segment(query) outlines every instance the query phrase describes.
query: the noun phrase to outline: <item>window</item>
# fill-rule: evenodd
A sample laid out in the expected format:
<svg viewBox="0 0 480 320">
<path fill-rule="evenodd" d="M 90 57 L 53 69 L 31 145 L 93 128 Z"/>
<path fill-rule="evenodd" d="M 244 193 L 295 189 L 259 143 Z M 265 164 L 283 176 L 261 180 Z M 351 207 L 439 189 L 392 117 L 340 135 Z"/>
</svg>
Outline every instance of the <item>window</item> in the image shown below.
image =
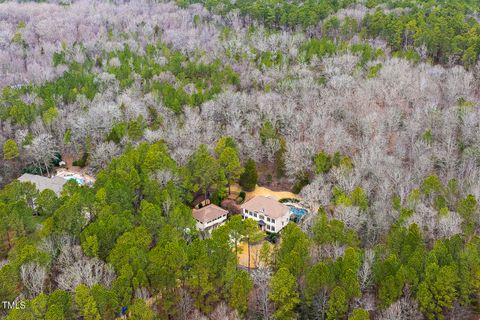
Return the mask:
<svg viewBox="0 0 480 320">
<path fill-rule="evenodd" d="M 262 215 L 261 215 L 258 217 L 262 220 L 264 220 L 266 218 Z"/>
<path fill-rule="evenodd" d="M 275 231 L 275 227 L 273 225 L 271 228 L 272 231 Z"/>
<path fill-rule="evenodd" d="M 257 213 L 254 213 L 253 216 L 256 217 L 257 217 Z"/>
<path fill-rule="evenodd" d="M 272 218 L 271 221 L 273 223 L 275 223 L 275 219 Z"/>
<path fill-rule="evenodd" d="M 266 229 L 269 230 L 270 230 L 270 226 L 268 225 L 266 225 Z"/>
<path fill-rule="evenodd" d="M 270 222 L 270 218 L 268 216 L 267 218 L 267 222 Z"/>
</svg>

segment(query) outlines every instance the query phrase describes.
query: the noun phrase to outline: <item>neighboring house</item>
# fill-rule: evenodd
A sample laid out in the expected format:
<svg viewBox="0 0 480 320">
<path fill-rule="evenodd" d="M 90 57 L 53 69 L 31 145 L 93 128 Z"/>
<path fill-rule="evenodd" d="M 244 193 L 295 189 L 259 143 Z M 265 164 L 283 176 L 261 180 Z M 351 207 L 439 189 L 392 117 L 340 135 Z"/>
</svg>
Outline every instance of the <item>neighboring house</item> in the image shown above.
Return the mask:
<svg viewBox="0 0 480 320">
<path fill-rule="evenodd" d="M 289 207 L 279 202 L 274 198 L 266 196 L 257 196 L 241 205 L 243 217 L 245 218 L 250 218 L 258 221 L 262 229 L 268 232 L 277 233 L 281 231 L 289 222 L 291 213 Z"/>
<path fill-rule="evenodd" d="M 58 195 L 60 195 L 64 185 L 67 181 L 64 178 L 60 177 L 47 178 L 42 176 L 25 173 L 17 179 L 22 182 L 29 182 L 33 183 L 40 192 L 46 189 L 49 189 L 53 191 Z"/>
<path fill-rule="evenodd" d="M 228 211 L 221 208 L 214 204 L 210 204 L 199 209 L 193 209 L 193 218 L 197 221 L 196 225 L 198 230 L 203 231 L 211 232 L 213 230 L 217 228 L 225 222 L 227 218 Z"/>
</svg>

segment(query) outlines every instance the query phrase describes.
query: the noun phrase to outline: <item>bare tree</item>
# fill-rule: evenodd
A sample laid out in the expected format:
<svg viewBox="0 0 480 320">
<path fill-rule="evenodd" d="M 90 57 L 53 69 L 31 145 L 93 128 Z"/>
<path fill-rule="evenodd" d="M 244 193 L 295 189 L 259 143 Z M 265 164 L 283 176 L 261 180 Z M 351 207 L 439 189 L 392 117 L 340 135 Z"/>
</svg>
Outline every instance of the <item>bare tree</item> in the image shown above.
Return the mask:
<svg viewBox="0 0 480 320">
<path fill-rule="evenodd" d="M 273 309 L 270 304 L 268 296 L 270 291 L 269 284 L 271 276 L 271 272 L 266 268 L 261 268 L 254 270 L 251 274 L 254 285 L 254 292 L 256 304 L 256 314 L 263 319 L 267 320 L 271 318 L 271 316 Z"/>
<path fill-rule="evenodd" d="M 419 310 L 417 301 L 406 297 L 402 297 L 397 301 L 389 306 L 386 310 L 381 313 L 378 319 L 383 320 L 419 320 L 424 318 Z"/>
<path fill-rule="evenodd" d="M 44 291 L 45 281 L 47 277 L 47 268 L 35 262 L 25 264 L 20 267 L 20 274 L 22 281 L 24 287 L 26 291 L 26 297 L 31 299 L 35 297 Z"/>
<path fill-rule="evenodd" d="M 66 245 L 61 250 L 61 252 L 57 260 L 57 266 L 59 273 L 56 278 L 57 283 L 59 288 L 64 290 L 73 291 L 80 284 L 84 284 L 89 287 L 91 287 L 95 284 L 99 283 L 109 287 L 115 277 L 115 274 L 112 267 L 104 262 L 95 257 L 91 258 L 84 256 L 81 247 L 76 245 Z"/>
<path fill-rule="evenodd" d="M 35 165 L 41 169 L 45 169 L 47 174 L 50 175 L 49 166 L 50 168 L 50 163 L 58 150 L 54 139 L 51 135 L 47 134 L 41 134 L 33 138 L 32 143 L 26 147 L 27 155 L 28 159 Z"/>
</svg>

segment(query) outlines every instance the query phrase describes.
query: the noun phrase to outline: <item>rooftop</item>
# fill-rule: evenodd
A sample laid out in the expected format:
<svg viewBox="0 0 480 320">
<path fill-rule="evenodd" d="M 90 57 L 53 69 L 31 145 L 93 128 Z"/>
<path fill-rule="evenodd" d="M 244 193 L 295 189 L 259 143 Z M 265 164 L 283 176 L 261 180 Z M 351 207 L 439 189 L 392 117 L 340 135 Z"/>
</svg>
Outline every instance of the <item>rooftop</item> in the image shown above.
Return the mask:
<svg viewBox="0 0 480 320">
<path fill-rule="evenodd" d="M 19 181 L 24 182 L 30 182 L 36 185 L 37 190 L 42 191 L 46 189 L 49 189 L 53 191 L 58 195 L 60 194 L 66 181 L 64 178 L 58 177 L 49 178 L 37 175 L 36 175 L 26 173 L 18 178 Z"/>
<path fill-rule="evenodd" d="M 241 208 L 249 211 L 253 211 L 264 214 L 264 215 L 274 219 L 282 217 L 289 212 L 289 208 L 285 205 L 279 202 L 275 199 L 271 197 L 265 196 L 256 196 L 248 201 L 241 205 Z"/>
<path fill-rule="evenodd" d="M 228 214 L 228 211 L 221 208 L 214 204 L 210 204 L 206 206 L 199 209 L 193 209 L 193 217 L 198 221 L 202 223 L 207 223 L 220 217 L 224 215 Z"/>
</svg>

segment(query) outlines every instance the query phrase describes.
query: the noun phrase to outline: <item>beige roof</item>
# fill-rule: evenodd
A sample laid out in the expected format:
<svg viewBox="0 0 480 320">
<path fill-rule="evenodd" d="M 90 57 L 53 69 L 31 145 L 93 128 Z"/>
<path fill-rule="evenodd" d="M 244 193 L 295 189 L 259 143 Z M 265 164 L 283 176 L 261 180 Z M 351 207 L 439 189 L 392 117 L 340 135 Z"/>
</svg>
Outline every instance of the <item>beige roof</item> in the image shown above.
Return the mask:
<svg viewBox="0 0 480 320">
<path fill-rule="evenodd" d="M 199 209 L 193 209 L 193 217 L 198 221 L 202 223 L 207 223 L 224 215 L 228 214 L 228 211 L 221 208 L 214 204 L 210 204 L 206 206 Z"/>
<path fill-rule="evenodd" d="M 256 196 L 240 206 L 241 208 L 250 211 L 255 211 L 269 217 L 274 219 L 282 217 L 289 212 L 289 208 L 285 205 L 279 202 L 275 199 L 271 197 L 265 196 Z"/>
<path fill-rule="evenodd" d="M 37 175 L 36 175 L 26 173 L 18 178 L 19 181 L 24 182 L 30 182 L 36 185 L 37 190 L 42 191 L 46 189 L 49 189 L 53 191 L 58 195 L 60 194 L 66 181 L 64 178 L 58 177 L 49 178 Z"/>
</svg>

